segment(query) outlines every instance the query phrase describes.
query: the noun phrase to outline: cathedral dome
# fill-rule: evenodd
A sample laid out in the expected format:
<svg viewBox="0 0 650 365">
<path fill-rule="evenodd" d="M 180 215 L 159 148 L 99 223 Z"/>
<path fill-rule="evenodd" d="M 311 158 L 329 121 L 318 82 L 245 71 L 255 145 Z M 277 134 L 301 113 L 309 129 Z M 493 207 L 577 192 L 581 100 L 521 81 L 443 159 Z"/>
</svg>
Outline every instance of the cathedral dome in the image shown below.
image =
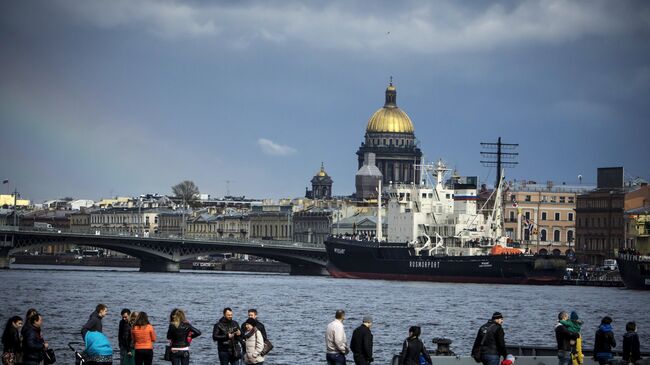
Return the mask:
<svg viewBox="0 0 650 365">
<path fill-rule="evenodd" d="M 366 132 L 373 133 L 406 133 L 413 134 L 414 130 L 413 124 L 407 114 L 396 106 L 396 90 L 391 81 L 386 90 L 386 101 L 384 107 L 376 111 L 368 121 Z"/>
</svg>

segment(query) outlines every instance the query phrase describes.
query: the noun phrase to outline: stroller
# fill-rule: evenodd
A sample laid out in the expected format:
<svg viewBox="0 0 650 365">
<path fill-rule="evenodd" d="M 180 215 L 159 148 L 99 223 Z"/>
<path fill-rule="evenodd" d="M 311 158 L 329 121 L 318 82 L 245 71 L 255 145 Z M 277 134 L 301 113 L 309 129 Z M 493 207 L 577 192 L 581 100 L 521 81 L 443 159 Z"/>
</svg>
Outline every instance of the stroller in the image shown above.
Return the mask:
<svg viewBox="0 0 650 365">
<path fill-rule="evenodd" d="M 68 346 L 74 353 L 75 359 L 75 365 L 81 365 L 86 364 L 87 361 L 83 353 L 83 351 L 81 352 L 77 351 L 73 345 L 85 345 L 81 342 L 70 342 L 69 341 Z"/>
</svg>

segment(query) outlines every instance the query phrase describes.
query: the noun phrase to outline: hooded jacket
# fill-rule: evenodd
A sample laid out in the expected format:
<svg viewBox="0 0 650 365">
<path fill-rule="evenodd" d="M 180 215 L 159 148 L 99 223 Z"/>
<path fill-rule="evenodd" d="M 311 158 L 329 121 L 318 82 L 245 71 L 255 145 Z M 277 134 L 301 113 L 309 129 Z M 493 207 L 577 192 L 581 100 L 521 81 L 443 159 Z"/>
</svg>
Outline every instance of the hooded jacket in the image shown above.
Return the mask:
<svg viewBox="0 0 650 365">
<path fill-rule="evenodd" d="M 616 347 L 616 343 L 611 325 L 607 324 L 601 324 L 596 332 L 595 336 L 594 349 L 594 354 L 603 353 L 612 353 L 612 348 Z"/>
<path fill-rule="evenodd" d="M 213 326 L 213 341 L 217 341 L 218 351 L 223 352 L 230 351 L 233 346 L 234 341 L 241 341 L 241 335 L 234 337 L 232 342 L 228 337 L 229 334 L 236 332 L 239 328 L 239 324 L 234 320 L 229 320 L 223 317 Z"/>
<path fill-rule="evenodd" d="M 85 339 L 86 334 L 89 330 L 90 331 L 102 332 L 102 319 L 97 312 L 92 312 L 94 313 L 91 313 L 88 320 L 84 326 L 82 327 L 81 332 L 82 337 Z"/>
<path fill-rule="evenodd" d="M 627 362 L 635 362 L 641 358 L 640 353 L 640 344 L 639 337 L 637 333 L 633 331 L 629 331 L 623 335 L 623 351 L 622 358 Z"/>
</svg>

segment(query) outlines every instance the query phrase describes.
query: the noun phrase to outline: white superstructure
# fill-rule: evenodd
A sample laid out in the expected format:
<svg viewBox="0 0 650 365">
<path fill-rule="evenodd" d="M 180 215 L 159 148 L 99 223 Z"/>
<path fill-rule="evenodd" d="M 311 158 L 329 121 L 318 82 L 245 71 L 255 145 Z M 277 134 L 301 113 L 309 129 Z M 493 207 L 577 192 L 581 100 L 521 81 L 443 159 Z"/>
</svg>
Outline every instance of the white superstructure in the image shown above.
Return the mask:
<svg viewBox="0 0 650 365">
<path fill-rule="evenodd" d="M 451 184 L 445 184 L 445 176 L 450 171 L 440 159 L 436 164 L 419 166 L 426 178 L 420 185 L 412 184 L 391 184 L 383 191 L 389 198 L 386 217 L 388 226 L 387 239 L 391 242 L 407 242 L 413 246 L 418 254 L 476 255 L 487 254 L 490 248 L 496 244 L 506 247 L 506 238 L 502 237 L 501 200 L 501 183 L 496 192 L 494 209 L 487 220 L 478 208 L 477 182 L 462 184 L 456 176 L 451 179 Z M 431 181 L 432 174 L 436 181 Z"/>
</svg>

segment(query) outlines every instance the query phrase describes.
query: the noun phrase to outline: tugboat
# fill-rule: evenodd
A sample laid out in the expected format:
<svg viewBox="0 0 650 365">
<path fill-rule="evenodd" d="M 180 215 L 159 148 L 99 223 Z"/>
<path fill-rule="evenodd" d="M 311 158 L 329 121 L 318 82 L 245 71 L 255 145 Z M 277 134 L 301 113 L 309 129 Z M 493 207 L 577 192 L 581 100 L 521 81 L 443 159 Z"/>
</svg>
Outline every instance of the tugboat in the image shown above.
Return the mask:
<svg viewBox="0 0 650 365">
<path fill-rule="evenodd" d="M 487 219 L 477 209 L 477 179 L 468 179 L 464 181 L 459 177 L 454 177 L 445 185 L 445 175 L 449 170 L 441 160 L 434 165 L 417 166 L 424 171 L 425 181 L 421 184 L 390 184 L 384 192 L 388 195 L 387 214 L 388 232 L 386 240 L 382 234 L 381 211 L 382 197 L 381 180 L 379 186 L 377 228 L 375 237 L 353 237 L 330 236 L 325 242 L 328 258 L 328 271 L 333 277 L 419 281 L 478 283 L 533 284 L 559 284 L 565 271 L 567 262 L 565 257 L 533 254 L 526 253 L 502 234 L 503 221 L 501 211 L 504 182 L 503 176 L 495 192 L 494 207 Z M 431 174 L 435 173 L 435 184 L 432 180 Z"/>
</svg>

